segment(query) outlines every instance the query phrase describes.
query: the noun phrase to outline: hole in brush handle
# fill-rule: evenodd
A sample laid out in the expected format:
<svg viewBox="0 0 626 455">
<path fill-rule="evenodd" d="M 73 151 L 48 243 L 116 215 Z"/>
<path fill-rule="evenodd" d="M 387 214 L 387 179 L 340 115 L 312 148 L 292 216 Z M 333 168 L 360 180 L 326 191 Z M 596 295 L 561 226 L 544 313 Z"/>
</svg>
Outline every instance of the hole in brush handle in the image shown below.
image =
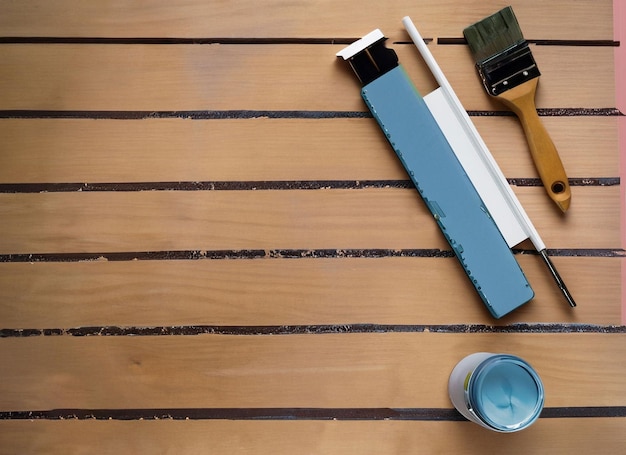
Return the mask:
<svg viewBox="0 0 626 455">
<path fill-rule="evenodd" d="M 565 192 L 566 188 L 566 187 L 565 183 L 561 181 L 557 181 L 552 184 L 551 189 L 553 193 L 558 194 Z"/>
</svg>

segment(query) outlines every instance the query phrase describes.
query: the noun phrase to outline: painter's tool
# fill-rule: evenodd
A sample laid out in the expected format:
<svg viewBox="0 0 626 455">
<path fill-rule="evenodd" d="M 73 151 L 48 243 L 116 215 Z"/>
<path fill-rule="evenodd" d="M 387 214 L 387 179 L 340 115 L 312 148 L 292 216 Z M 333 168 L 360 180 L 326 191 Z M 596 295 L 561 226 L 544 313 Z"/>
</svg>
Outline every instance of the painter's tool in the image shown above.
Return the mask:
<svg viewBox="0 0 626 455">
<path fill-rule="evenodd" d="M 417 90 L 398 61 L 396 53 L 384 46 L 385 38 L 380 30 L 375 30 L 336 54 L 348 61 L 362 84 L 361 95 L 410 177 L 481 298 L 493 316 L 500 318 L 532 299 L 534 293 L 507 243 L 463 168 L 426 103 Z"/>
<path fill-rule="evenodd" d="M 406 29 L 438 84 L 438 88 L 424 97 L 425 101 L 451 146 L 454 152 L 495 221 L 502 234 L 511 248 L 529 238 L 544 261 L 562 293 L 571 307 L 575 308 L 576 304 L 547 253 L 546 246 L 507 181 L 504 175 L 433 56 L 421 35 L 408 16 L 401 20 Z"/>
<path fill-rule="evenodd" d="M 497 98 L 512 110 L 520 118 L 536 168 L 548 194 L 564 213 L 569 207 L 571 200 L 571 193 L 566 173 L 555 146 L 538 115 L 535 104 L 535 94 L 540 74 L 528 44 L 524 37 L 511 7 L 509 6 L 475 24 L 465 28 L 463 32 L 474 57 L 479 74 L 488 93 Z"/>
</svg>

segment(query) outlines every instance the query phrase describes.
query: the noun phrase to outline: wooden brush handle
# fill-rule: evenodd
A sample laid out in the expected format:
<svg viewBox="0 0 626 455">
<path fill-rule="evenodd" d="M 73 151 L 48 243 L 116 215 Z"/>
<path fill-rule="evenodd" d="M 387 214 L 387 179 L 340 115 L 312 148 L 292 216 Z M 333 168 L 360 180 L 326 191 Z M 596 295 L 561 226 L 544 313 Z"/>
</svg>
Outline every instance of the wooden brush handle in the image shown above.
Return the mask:
<svg viewBox="0 0 626 455">
<path fill-rule="evenodd" d="M 564 213 L 569 207 L 571 200 L 571 192 L 564 168 L 555 146 L 537 113 L 535 102 L 535 93 L 539 77 L 536 77 L 497 96 L 504 104 L 511 108 L 519 118 L 522 124 L 536 168 L 548 194 Z"/>
</svg>

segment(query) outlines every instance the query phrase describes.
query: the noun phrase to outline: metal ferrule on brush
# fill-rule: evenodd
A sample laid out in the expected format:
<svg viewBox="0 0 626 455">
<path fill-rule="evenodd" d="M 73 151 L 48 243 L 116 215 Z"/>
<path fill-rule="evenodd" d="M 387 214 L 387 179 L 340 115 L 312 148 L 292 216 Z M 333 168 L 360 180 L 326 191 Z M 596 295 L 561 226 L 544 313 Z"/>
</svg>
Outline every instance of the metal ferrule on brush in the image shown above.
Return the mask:
<svg viewBox="0 0 626 455">
<path fill-rule="evenodd" d="M 483 83 L 488 93 L 495 96 L 504 92 L 509 89 L 517 86 L 540 75 L 539 71 L 527 42 L 523 41 L 512 46 L 508 49 L 485 60 L 476 64 L 479 73 Z"/>
</svg>

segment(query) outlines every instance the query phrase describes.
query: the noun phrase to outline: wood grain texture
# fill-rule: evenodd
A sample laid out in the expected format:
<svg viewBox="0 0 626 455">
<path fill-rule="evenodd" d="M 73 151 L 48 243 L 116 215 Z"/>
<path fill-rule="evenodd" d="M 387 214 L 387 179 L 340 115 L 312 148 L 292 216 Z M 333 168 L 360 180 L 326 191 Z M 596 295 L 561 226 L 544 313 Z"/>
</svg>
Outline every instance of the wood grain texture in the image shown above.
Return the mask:
<svg viewBox="0 0 626 455">
<path fill-rule="evenodd" d="M 0 217 L 7 221 L 0 226 L 0 253 L 42 253 L 217 249 L 335 248 L 446 248 L 446 242 L 414 189 L 382 189 L 295 191 L 201 191 L 187 192 L 153 191 L 121 193 L 84 193 L 0 194 Z M 576 210 L 564 217 L 554 213 L 554 207 L 545 204 L 545 196 L 541 187 L 514 189 L 547 244 L 552 248 L 620 248 L 619 214 L 610 208 L 619 205 L 619 187 L 574 188 Z M 567 229 L 567 237 L 560 233 Z"/>
<path fill-rule="evenodd" d="M 626 442 L 626 422 L 622 419 L 583 418 L 579 419 L 541 419 L 525 432 L 503 435 L 484 431 L 477 433 L 470 422 L 296 422 L 170 421 L 117 422 L 71 421 L 0 421 L 0 444 L 9 453 L 35 454 L 60 453 L 77 453 L 98 447 L 98 453 L 111 455 L 128 452 L 195 454 L 208 451 L 216 453 L 252 453 L 264 455 L 288 455 L 298 452 L 333 454 L 357 453 L 362 454 L 399 453 L 452 453 L 463 455 L 504 451 L 509 454 L 545 453 L 556 454 L 584 453 L 609 454 L 618 453 Z"/>
<path fill-rule="evenodd" d="M 85 262 L 81 263 L 0 263 L 0 318 L 3 328 L 53 329 L 92 326 L 146 326 L 223 325 L 228 326 L 350 324 L 493 324 L 492 320 L 454 258 L 430 258 L 262 259 L 176 261 Z M 536 293 L 533 301 L 497 324 L 525 323 L 620 324 L 620 258 L 552 258 L 579 304 L 575 312 L 568 309 L 538 256 L 517 255 L 518 259 Z"/>
<path fill-rule="evenodd" d="M 530 362 L 540 375 L 545 388 L 546 407 L 573 406 L 626 406 L 626 390 L 623 385 L 624 364 L 613 360 L 626 356 L 626 334 L 508 334 L 503 338 L 498 334 L 372 333 L 280 336 L 237 336 L 219 335 L 136 337 L 40 337 L 0 339 L 0 361 L 12 367 L 5 370 L 0 388 L 0 409 L 5 411 L 65 408 L 175 408 L 336 407 L 435 408 L 450 407 L 446 384 L 451 370 L 460 359 L 469 353 L 483 351 L 513 352 Z"/>
<path fill-rule="evenodd" d="M 394 38 L 403 35 L 400 20 L 406 15 L 411 15 L 424 36 L 461 36 L 464 27 L 502 8 L 502 3 L 494 0 L 458 2 L 397 1 L 387 5 L 382 9 L 378 3 L 359 2 L 358 6 L 351 2 L 334 3 L 327 0 L 320 0 L 285 5 L 277 0 L 264 2 L 262 7 L 254 3 L 204 2 L 197 0 L 180 1 L 175 4 L 161 0 L 153 0 L 136 4 L 117 1 L 101 4 L 67 0 L 51 3 L 41 0 L 29 0 L 25 2 L 3 2 L 0 17 L 0 34 L 7 36 L 117 36 L 131 37 L 142 36 L 176 36 L 199 37 L 208 36 L 250 37 L 304 36 L 313 37 L 360 37 L 377 26 Z M 531 2 L 518 0 L 511 2 L 527 37 L 587 39 L 612 39 L 612 3 L 608 0 L 572 3 L 566 0 L 547 2 Z"/>
<path fill-rule="evenodd" d="M 77 182 L 246 181 L 285 180 L 369 180 L 408 179 L 406 173 L 372 119 L 241 119 L 200 121 L 181 119 L 142 120 L 138 121 L 55 119 L 2 119 L 0 123 L 0 183 Z M 611 177 L 619 175 L 619 159 L 617 139 L 617 117 L 543 117 L 542 121 L 551 134 L 571 177 Z M 472 117 L 473 121 L 506 176 L 511 178 L 537 176 L 518 120 L 513 117 Z"/>
<path fill-rule="evenodd" d="M 0 46 L 0 84 L 5 87 L 0 104 L 0 109 L 125 110 L 163 110 L 244 109 L 365 111 L 366 107 L 360 97 L 357 81 L 347 66 L 335 56 L 340 46 L 308 45 L 283 45 L 151 46 L 58 44 L 51 49 L 48 45 L 25 45 Z M 543 74 L 537 100 L 537 107 L 614 107 L 613 48 L 542 46 L 533 48 L 533 54 Z M 467 110 L 503 110 L 502 106 L 487 96 L 475 72 L 473 61 L 467 46 L 434 46 L 433 54 Z M 401 62 L 413 79 L 418 89 L 425 94 L 437 87 L 411 45 L 397 45 L 396 49 Z"/>
</svg>

